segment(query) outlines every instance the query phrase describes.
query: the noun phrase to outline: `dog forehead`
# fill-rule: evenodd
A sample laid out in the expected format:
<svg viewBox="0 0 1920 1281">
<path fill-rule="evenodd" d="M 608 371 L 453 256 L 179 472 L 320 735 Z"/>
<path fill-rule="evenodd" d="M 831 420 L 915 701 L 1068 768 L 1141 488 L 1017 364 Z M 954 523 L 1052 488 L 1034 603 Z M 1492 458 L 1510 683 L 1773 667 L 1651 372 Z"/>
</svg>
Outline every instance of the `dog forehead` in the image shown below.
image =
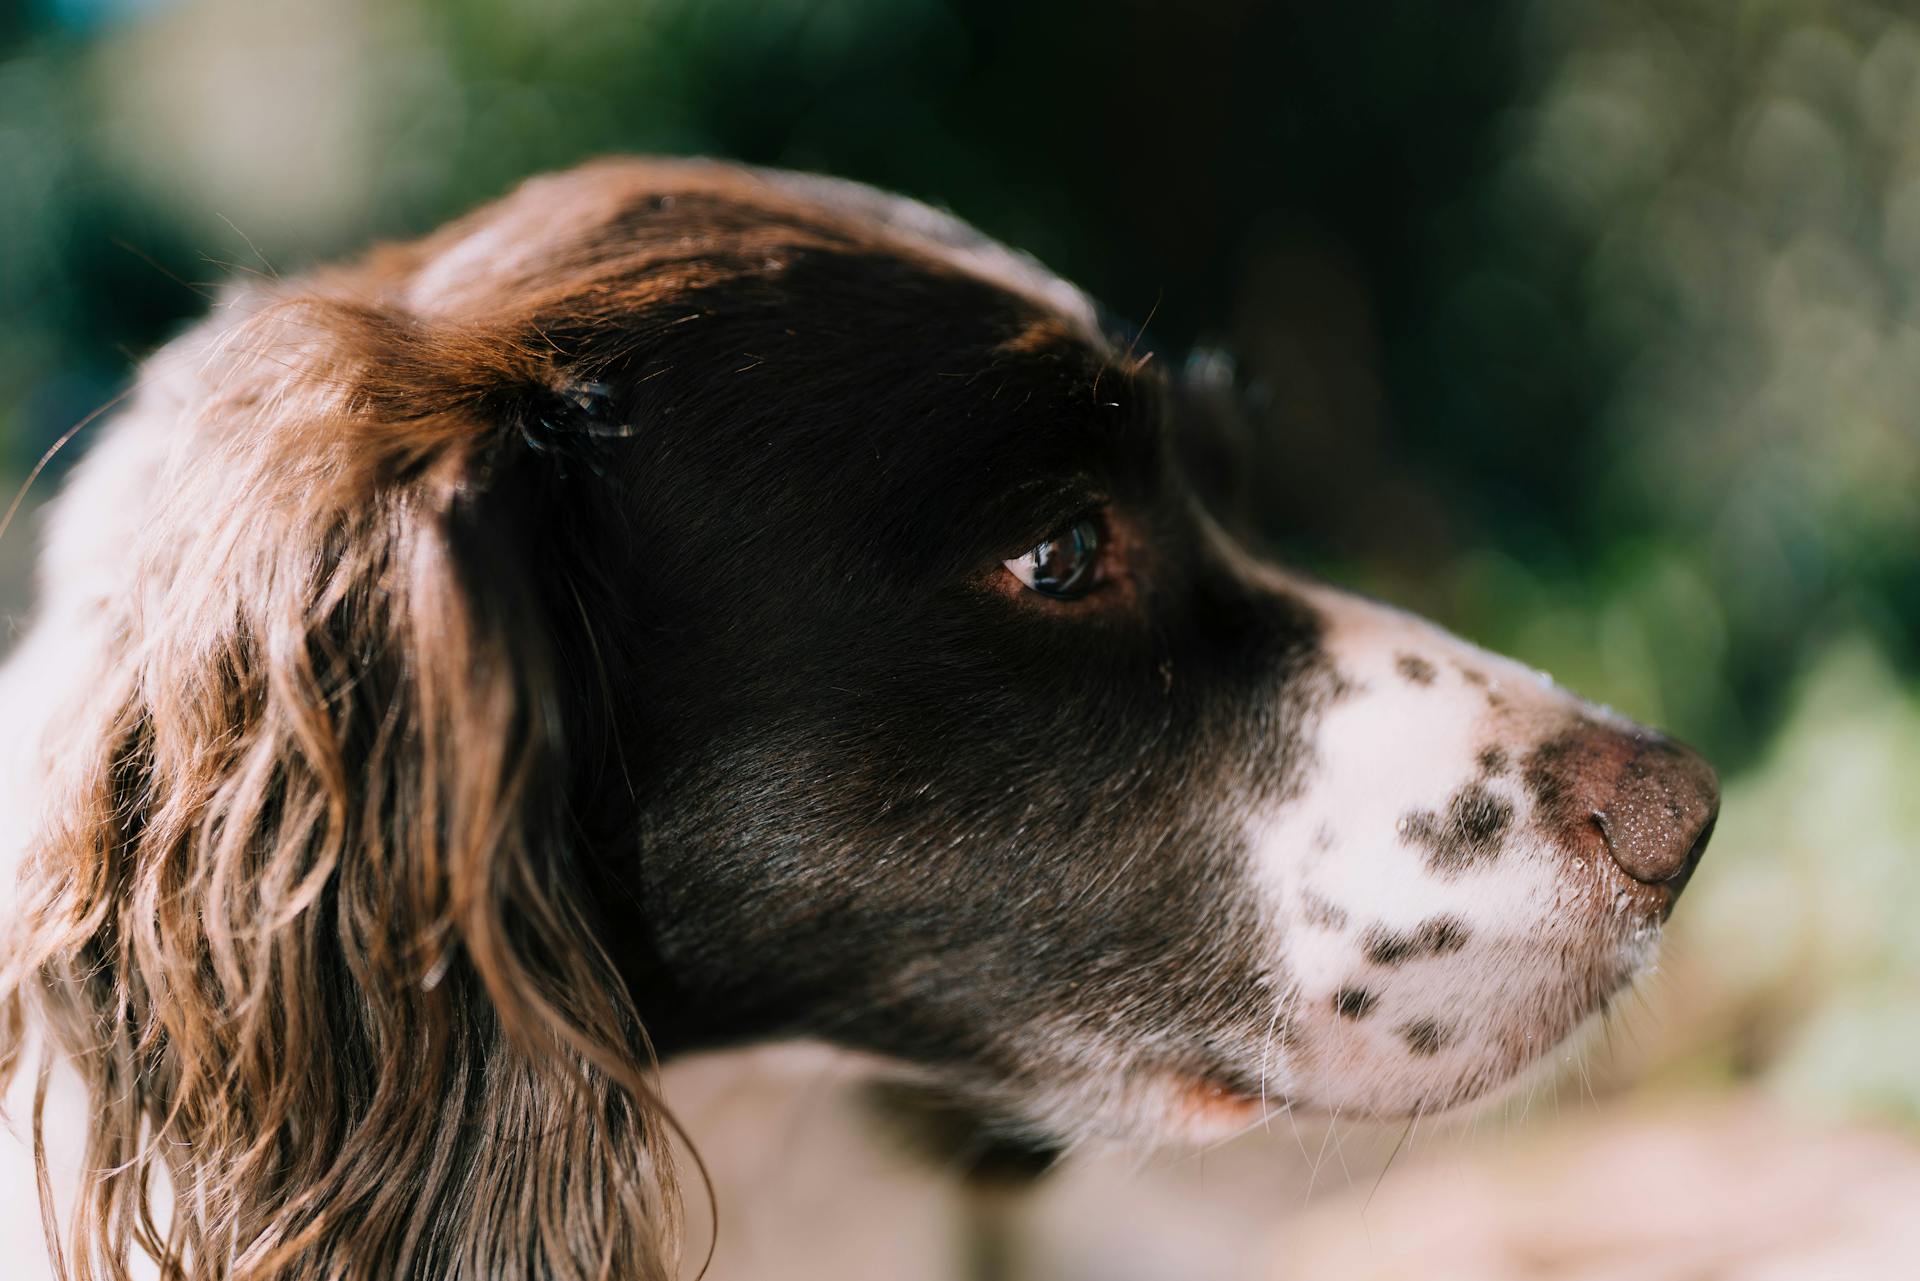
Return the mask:
<svg viewBox="0 0 1920 1281">
<path fill-rule="evenodd" d="M 777 247 L 783 239 L 860 255 L 893 255 L 943 268 L 996 288 L 1040 310 L 1062 336 L 1103 349 L 1108 344 L 1091 298 L 1029 256 L 993 240 L 957 217 L 918 201 L 841 178 L 701 160 L 610 158 L 529 180 L 511 193 L 424 241 L 406 298 L 422 314 L 460 313 L 498 298 L 501 286 L 541 289 L 558 273 L 585 265 L 585 259 L 660 251 L 679 262 L 703 254 L 721 256 Z"/>
<path fill-rule="evenodd" d="M 1093 344 L 1105 343 L 1095 304 L 1082 290 L 1049 271 L 1034 257 L 1001 244 L 951 214 L 924 203 L 842 178 L 780 170 L 753 170 L 753 176 L 805 200 L 867 220 L 890 233 L 931 248 L 950 265 L 1040 305 L 1064 320 L 1074 336 Z"/>
</svg>

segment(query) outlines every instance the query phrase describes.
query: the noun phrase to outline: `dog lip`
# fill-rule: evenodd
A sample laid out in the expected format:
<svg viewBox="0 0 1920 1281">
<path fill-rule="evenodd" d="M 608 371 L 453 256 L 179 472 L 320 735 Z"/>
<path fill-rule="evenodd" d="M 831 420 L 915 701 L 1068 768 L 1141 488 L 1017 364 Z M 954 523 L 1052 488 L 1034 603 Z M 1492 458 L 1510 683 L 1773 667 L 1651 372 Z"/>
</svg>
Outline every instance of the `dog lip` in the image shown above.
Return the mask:
<svg viewBox="0 0 1920 1281">
<path fill-rule="evenodd" d="M 1223 1062 L 1189 1063 L 1171 1067 L 1170 1075 L 1194 1095 L 1219 1100 L 1234 1100 L 1254 1102 L 1271 1101 L 1274 1096 L 1270 1083 Z"/>
<path fill-rule="evenodd" d="M 1227 1134 L 1252 1122 L 1285 1101 L 1242 1080 L 1237 1073 L 1189 1067 L 1170 1071 L 1167 1076 L 1174 1095 L 1173 1112 L 1189 1125 L 1208 1134 Z"/>
</svg>

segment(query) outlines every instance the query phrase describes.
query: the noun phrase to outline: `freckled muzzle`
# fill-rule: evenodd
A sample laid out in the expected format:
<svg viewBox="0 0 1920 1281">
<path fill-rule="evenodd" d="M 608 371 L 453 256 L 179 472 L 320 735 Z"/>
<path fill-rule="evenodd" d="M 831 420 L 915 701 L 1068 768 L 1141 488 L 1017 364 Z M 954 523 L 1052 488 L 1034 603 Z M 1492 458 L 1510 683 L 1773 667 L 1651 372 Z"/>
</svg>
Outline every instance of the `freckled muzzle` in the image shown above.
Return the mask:
<svg viewBox="0 0 1920 1281">
<path fill-rule="evenodd" d="M 1322 649 L 1341 678 L 1341 695 L 1315 710 L 1309 768 L 1297 792 L 1251 818 L 1250 865 L 1274 909 L 1276 945 L 1285 962 L 1290 1002 L 1263 1080 L 1297 1105 L 1374 1115 L 1428 1114 L 1482 1096 L 1557 1044 L 1652 961 L 1665 919 L 1702 856 L 1717 817 L 1719 794 L 1714 770 L 1691 749 L 1579 699 L 1540 673 L 1461 641 L 1416 617 L 1335 590 L 1286 580 L 1323 619 Z"/>
</svg>

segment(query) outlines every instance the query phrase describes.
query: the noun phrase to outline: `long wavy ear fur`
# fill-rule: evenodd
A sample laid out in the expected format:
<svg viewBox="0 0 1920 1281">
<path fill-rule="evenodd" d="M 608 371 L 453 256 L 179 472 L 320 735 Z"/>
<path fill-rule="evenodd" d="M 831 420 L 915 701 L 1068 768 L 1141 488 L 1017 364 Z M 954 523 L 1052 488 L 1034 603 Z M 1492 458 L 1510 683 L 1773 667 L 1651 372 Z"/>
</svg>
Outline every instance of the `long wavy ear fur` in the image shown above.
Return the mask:
<svg viewBox="0 0 1920 1281">
<path fill-rule="evenodd" d="M 31 1025 L 46 1029 L 41 1053 L 72 1062 L 91 1095 L 84 1182 L 56 1245 L 72 1278 L 121 1277 L 142 1250 L 171 1278 L 654 1278 L 675 1268 L 679 1207 L 644 1031 L 597 939 L 561 748 L 571 641 L 542 599 L 553 539 L 565 536 L 550 477 L 500 419 L 511 389 L 547 378 L 544 353 L 494 333 L 416 319 L 318 287 L 270 301 L 245 322 L 162 355 L 171 389 L 148 396 L 117 430 L 165 434 L 165 465 L 137 513 L 66 507 L 61 521 L 120 521 L 135 571 L 87 620 L 101 654 L 53 727 L 58 742 L 22 867 L 20 907 L 0 973 L 0 1074 L 22 1069 Z"/>
</svg>

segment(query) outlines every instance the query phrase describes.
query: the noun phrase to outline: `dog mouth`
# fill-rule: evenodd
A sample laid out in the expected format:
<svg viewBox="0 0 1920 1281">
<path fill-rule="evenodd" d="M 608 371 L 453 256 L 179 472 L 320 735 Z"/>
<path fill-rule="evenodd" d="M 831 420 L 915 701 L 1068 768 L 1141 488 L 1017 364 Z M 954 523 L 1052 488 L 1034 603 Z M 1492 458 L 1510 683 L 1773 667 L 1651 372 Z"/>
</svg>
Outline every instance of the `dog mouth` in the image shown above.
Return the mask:
<svg viewBox="0 0 1920 1281">
<path fill-rule="evenodd" d="M 1266 1083 L 1237 1070 L 1211 1065 L 1167 1069 L 1159 1084 L 1168 1097 L 1166 1113 L 1170 1128 L 1177 1134 L 1200 1143 L 1235 1136 L 1269 1116 L 1288 1110 L 1291 1100 L 1269 1089 Z"/>
</svg>

